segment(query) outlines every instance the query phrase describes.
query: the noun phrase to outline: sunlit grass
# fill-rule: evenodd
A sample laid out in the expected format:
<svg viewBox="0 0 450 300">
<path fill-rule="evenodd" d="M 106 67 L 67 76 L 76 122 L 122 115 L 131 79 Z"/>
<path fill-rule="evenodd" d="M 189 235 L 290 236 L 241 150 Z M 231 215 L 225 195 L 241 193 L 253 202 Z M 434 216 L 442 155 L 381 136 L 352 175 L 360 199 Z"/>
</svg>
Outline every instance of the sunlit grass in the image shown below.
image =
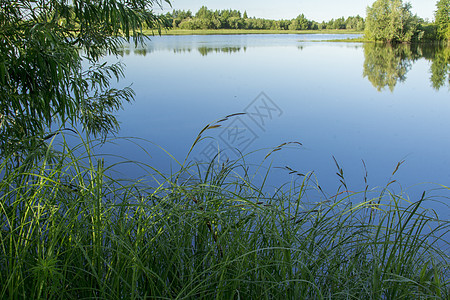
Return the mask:
<svg viewBox="0 0 450 300">
<path fill-rule="evenodd" d="M 36 163 L 15 168 L 9 167 L 14 158 L 5 158 L 1 164 L 0 201 L 1 230 L 0 253 L 0 299 L 286 299 L 449 299 L 448 223 L 438 219 L 433 211 L 424 209 L 431 200 L 426 195 L 412 202 L 386 188 L 358 193 L 345 191 L 333 197 L 323 196 L 312 203 L 309 194 L 320 195 L 320 189 L 309 174 L 269 194 L 261 187 L 255 186 L 245 164 L 239 160 L 217 165 L 212 162 L 204 173 L 196 164 L 184 164 L 179 172 L 167 176 L 136 161 L 136 166 L 147 169 L 149 175 L 139 180 L 124 180 L 111 176 L 119 165 L 108 166 L 101 157 L 94 156 L 92 143 L 82 142 L 73 148 L 62 139 L 61 145 L 56 146 Z"/>
</svg>

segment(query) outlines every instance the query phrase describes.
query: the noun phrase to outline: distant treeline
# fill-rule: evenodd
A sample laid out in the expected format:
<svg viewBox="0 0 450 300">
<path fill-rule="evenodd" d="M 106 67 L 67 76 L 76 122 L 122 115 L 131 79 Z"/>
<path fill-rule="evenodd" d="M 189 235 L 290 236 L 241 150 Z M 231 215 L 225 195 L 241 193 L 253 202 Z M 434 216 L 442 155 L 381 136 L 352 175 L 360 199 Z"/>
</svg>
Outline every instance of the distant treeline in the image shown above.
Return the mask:
<svg viewBox="0 0 450 300">
<path fill-rule="evenodd" d="M 190 10 L 174 10 L 164 15 L 166 28 L 194 30 L 234 29 L 255 30 L 349 30 L 364 31 L 364 39 L 392 43 L 430 42 L 450 40 L 450 0 L 437 0 L 436 5 L 435 20 L 431 21 L 423 19 L 411 12 L 411 4 L 405 3 L 401 0 L 376 0 L 367 10 L 366 18 L 358 16 L 343 17 L 321 22 L 308 19 L 304 14 L 299 14 L 296 18 L 289 20 L 273 20 L 253 17 L 249 17 L 246 11 L 242 13 L 238 10 L 229 9 L 223 10 L 211 10 L 203 5 L 195 14 Z"/>
<path fill-rule="evenodd" d="M 276 30 L 309 30 L 332 29 L 346 29 L 363 31 L 365 27 L 365 20 L 358 15 L 346 18 L 343 17 L 320 23 L 306 18 L 302 13 L 297 18 L 290 20 L 272 20 L 252 17 L 248 17 L 247 12 L 242 13 L 238 10 L 210 10 L 204 5 L 194 14 L 189 10 L 173 10 L 173 12 L 166 14 L 167 22 L 168 27 L 175 29 L 186 29 L 190 30 L 205 29 L 247 29 Z"/>
</svg>

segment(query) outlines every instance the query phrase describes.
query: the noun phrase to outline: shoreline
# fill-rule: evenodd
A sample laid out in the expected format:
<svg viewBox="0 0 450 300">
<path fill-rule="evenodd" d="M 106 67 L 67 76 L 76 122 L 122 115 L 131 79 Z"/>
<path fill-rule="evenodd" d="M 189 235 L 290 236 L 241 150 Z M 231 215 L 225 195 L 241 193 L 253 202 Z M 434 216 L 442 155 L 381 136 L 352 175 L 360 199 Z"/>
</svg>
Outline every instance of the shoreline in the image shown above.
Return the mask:
<svg viewBox="0 0 450 300">
<path fill-rule="evenodd" d="M 251 30 L 245 29 L 206 29 L 194 30 L 174 29 L 172 30 L 162 30 L 160 34 L 154 30 L 145 30 L 142 32 L 146 35 L 152 36 L 161 35 L 161 36 L 170 35 L 174 36 L 181 35 L 236 35 L 259 34 L 295 34 L 299 35 L 310 34 L 363 34 L 363 31 L 349 30 L 263 30 L 255 29 Z"/>
<path fill-rule="evenodd" d="M 361 34 L 361 38 L 348 39 L 350 38 L 344 39 L 321 40 L 317 42 L 320 42 L 365 43 L 383 43 L 379 41 L 368 40 L 364 38 L 364 31 L 359 31 L 350 29 L 316 30 L 277 30 L 255 29 L 202 29 L 192 30 L 178 29 L 162 30 L 160 33 L 156 30 L 148 30 L 143 30 L 143 34 L 147 36 L 171 36 L 204 35 L 267 35 L 271 34 L 278 35 L 294 35 L 317 34 L 334 34 L 338 35 L 353 34 Z M 427 40 L 425 41 L 406 43 L 403 44 L 417 44 L 446 43 L 441 41 L 433 41 Z"/>
</svg>

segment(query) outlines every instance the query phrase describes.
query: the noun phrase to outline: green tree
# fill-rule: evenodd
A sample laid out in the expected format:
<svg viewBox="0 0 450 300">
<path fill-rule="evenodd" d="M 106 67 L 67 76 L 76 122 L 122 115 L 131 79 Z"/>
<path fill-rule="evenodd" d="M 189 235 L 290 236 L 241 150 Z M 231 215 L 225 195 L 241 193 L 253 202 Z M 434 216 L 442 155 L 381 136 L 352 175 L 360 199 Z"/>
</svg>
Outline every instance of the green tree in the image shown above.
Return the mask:
<svg viewBox="0 0 450 300">
<path fill-rule="evenodd" d="M 332 28 L 335 29 L 345 29 L 346 27 L 345 19 L 342 17 L 340 18 L 339 18 L 335 20 L 334 21 L 332 25 Z"/>
<path fill-rule="evenodd" d="M 441 0 L 436 3 L 437 9 L 435 15 L 435 22 L 437 26 L 438 36 L 439 39 L 446 39 L 450 41 L 450 0 Z"/>
<path fill-rule="evenodd" d="M 230 17 L 228 20 L 229 28 L 234 29 L 240 29 L 244 28 L 245 24 L 244 20 L 240 18 L 236 17 Z"/>
<path fill-rule="evenodd" d="M 367 14 L 365 28 L 365 35 L 368 40 L 383 41 L 388 43 L 397 42 L 411 42 L 417 32 L 418 18 L 411 13 L 411 6 L 409 3 L 403 4 L 402 0 L 376 0 L 372 6 L 367 8 Z"/>
<path fill-rule="evenodd" d="M 289 26 L 289 29 L 292 30 L 305 30 L 310 29 L 311 25 L 311 21 L 308 20 L 304 15 L 305 14 L 302 14 L 297 17 L 297 18 L 292 20 Z"/>
<path fill-rule="evenodd" d="M 278 21 L 279 28 L 282 30 L 288 30 L 289 28 L 290 23 L 291 25 L 291 21 L 287 20 L 282 20 Z"/>
<path fill-rule="evenodd" d="M 202 6 L 199 10 L 195 15 L 196 18 L 210 19 L 213 13 L 209 10 L 208 9 L 206 6 Z"/>
<path fill-rule="evenodd" d="M 356 17 L 350 16 L 352 17 L 348 17 L 345 21 L 345 28 L 347 29 L 351 29 L 360 31 L 364 30 L 364 19 L 358 15 Z"/>
<path fill-rule="evenodd" d="M 182 10 L 173 10 L 172 14 L 171 15 L 173 20 L 172 23 L 172 27 L 175 28 L 179 27 L 179 24 L 185 20 L 186 19 L 192 18 L 192 13 L 190 10 L 186 11 Z"/>
<path fill-rule="evenodd" d="M 2 154 L 6 151 L 17 152 L 36 145 L 24 143 L 30 137 L 40 135 L 40 141 L 55 120 L 61 124 L 68 123 L 73 126 L 80 123 L 89 134 L 104 134 L 118 129 L 118 123 L 112 113 L 122 106 L 123 101 L 132 101 L 134 93 L 130 88 L 116 89 L 111 87 L 110 80 L 121 77 L 123 68 L 120 64 L 108 65 L 99 61 L 107 53 L 117 55 L 121 52 L 121 40 L 133 41 L 137 44 L 144 42 L 145 37 L 142 33 L 143 28 L 152 28 L 159 30 L 167 25 L 163 16 L 156 16 L 150 9 L 154 4 L 163 5 L 159 0 L 75 0 L 71 1 L 59 0 L 22 0 L 16 1 L 0 0 L 0 142 Z"/>
</svg>

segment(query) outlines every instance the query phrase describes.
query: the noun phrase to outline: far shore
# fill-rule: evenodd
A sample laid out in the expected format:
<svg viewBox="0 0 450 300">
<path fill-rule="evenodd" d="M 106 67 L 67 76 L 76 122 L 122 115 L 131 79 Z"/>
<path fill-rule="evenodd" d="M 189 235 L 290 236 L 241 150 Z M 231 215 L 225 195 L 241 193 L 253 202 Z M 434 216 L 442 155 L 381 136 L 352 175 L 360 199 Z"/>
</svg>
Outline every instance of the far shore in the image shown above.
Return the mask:
<svg viewBox="0 0 450 300">
<path fill-rule="evenodd" d="M 239 35 L 262 34 L 260 35 L 269 34 L 289 34 L 294 35 L 317 34 L 360 34 L 363 36 L 356 38 L 349 38 L 325 40 L 321 40 L 316 42 L 332 42 L 365 43 L 383 43 L 365 39 L 364 35 L 364 31 L 360 31 L 349 29 L 334 29 L 312 30 L 276 30 L 254 29 L 199 29 L 195 30 L 177 29 L 162 30 L 160 33 L 156 30 L 147 29 L 142 32 L 148 36 L 172 36 L 195 35 Z M 437 41 L 425 41 L 419 43 L 437 43 Z"/>
<path fill-rule="evenodd" d="M 173 29 L 171 30 L 162 30 L 160 35 L 233 35 L 256 34 L 317 34 L 363 34 L 363 31 L 349 30 L 345 29 L 341 30 L 281 30 L 262 30 L 253 29 L 255 30 L 243 29 L 219 29 L 215 30 L 211 29 L 186 30 L 182 29 Z M 149 35 L 159 35 L 158 30 L 144 30 L 144 34 Z"/>
</svg>

